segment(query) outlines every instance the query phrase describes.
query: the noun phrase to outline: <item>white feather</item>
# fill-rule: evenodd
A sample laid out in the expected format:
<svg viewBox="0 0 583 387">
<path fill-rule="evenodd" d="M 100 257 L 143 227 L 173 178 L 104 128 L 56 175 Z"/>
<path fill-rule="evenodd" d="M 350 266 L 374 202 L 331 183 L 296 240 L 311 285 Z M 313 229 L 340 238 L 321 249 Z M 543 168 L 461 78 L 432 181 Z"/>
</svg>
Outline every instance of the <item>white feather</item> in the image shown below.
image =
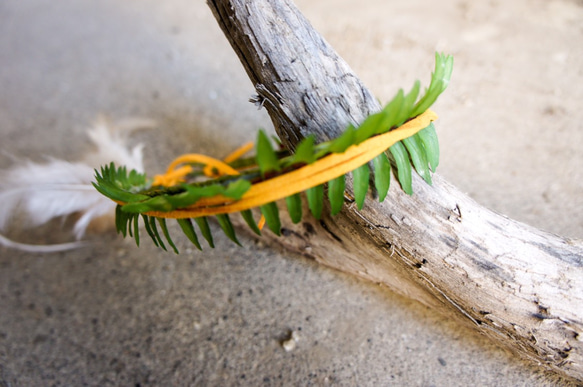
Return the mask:
<svg viewBox="0 0 583 387">
<path fill-rule="evenodd" d="M 16 242 L 11 240 L 0 234 L 0 244 L 6 247 L 12 248 L 28 252 L 37 253 L 45 253 L 56 252 L 80 248 L 86 244 L 83 242 L 74 242 L 57 244 L 45 245 L 35 245 L 23 243 Z"/>
<path fill-rule="evenodd" d="M 90 139 L 95 145 L 95 150 L 87 155 L 82 161 L 72 162 L 51 158 L 44 163 L 35 163 L 28 161 L 17 164 L 5 171 L 0 171 L 0 230 L 6 230 L 16 214 L 24 214 L 27 223 L 22 226 L 32 227 L 39 226 L 54 218 L 77 214 L 81 214 L 73 227 L 73 233 L 78 240 L 82 238 L 92 221 L 106 215 L 113 215 L 115 203 L 98 193 L 91 184 L 94 179 L 94 170 L 110 162 L 143 172 L 142 143 L 130 149 L 127 144 L 129 134 L 136 129 L 153 126 L 153 122 L 146 120 L 126 120 L 115 125 L 101 118 L 87 132 Z M 0 244 L 9 247 L 28 251 L 41 252 L 61 251 L 81 246 L 80 242 L 43 246 L 18 243 L 0 235 Z"/>
</svg>

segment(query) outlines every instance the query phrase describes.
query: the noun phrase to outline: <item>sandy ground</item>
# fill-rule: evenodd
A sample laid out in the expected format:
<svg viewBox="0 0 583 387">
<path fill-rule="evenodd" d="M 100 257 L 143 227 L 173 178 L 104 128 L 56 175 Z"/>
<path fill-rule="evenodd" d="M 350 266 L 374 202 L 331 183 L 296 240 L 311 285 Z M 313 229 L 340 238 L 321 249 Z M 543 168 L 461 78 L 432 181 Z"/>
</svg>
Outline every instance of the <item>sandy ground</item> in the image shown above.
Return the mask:
<svg viewBox="0 0 583 387">
<path fill-rule="evenodd" d="M 216 233 L 218 249 L 199 252 L 189 248 L 184 237 L 177 240 L 183 254 L 163 253 L 146 242 L 140 249 L 112 234 L 92 235 L 93 247 L 66 253 L 35 255 L 0 248 L 0 386 L 66 386 L 257 385 L 553 386 L 557 382 L 478 336 L 410 300 L 403 299 L 376 286 L 244 237 L 240 249 Z M 583 112 L 583 4 L 580 0 L 444 1 L 413 0 L 405 2 L 329 0 L 301 1 L 297 4 L 382 100 L 390 98 L 399 87 L 409 88 L 415 78 L 427 82 L 436 49 L 455 55 L 456 67 L 451 87 L 434 109 L 441 115 L 438 125 L 443 155 L 439 172 L 488 207 L 551 232 L 583 238 Z M 257 127 L 270 127 L 269 118 L 246 101 L 255 92 L 204 3 L 184 0 L 119 2 L 110 0 L 0 1 L 0 129 L 2 150 L 38 161 L 48 155 L 75 161 L 89 149 L 84 130 L 101 112 L 115 119 L 138 116 L 154 119 L 160 128 L 135 136 L 146 143 L 147 169 L 157 174 L 174 155 L 195 150 L 220 155 L 255 137 Z M 10 236 L 42 242 L 65 240 L 68 234 L 57 223 L 26 236 L 14 230 Z M 294 331 L 300 336 L 295 349 L 287 353 L 280 345 Z M 2 157 L 0 167 L 12 165 L 9 157 Z"/>
</svg>

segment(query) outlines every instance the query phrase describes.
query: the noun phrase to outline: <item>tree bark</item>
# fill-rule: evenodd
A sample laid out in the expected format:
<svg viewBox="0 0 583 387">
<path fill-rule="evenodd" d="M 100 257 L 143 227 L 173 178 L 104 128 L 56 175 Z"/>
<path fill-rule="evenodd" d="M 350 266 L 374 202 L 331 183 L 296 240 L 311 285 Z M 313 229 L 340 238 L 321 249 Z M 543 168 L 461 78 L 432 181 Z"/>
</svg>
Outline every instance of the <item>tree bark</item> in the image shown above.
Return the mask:
<svg viewBox="0 0 583 387">
<path fill-rule="evenodd" d="M 326 265 L 369 279 L 466 323 L 520 355 L 571 379 L 583 381 L 583 242 L 559 237 L 506 218 L 479 205 L 435 174 L 433 186 L 427 185 L 415 174 L 413 196 L 408 196 L 394 183 L 383 204 L 370 197 L 360 212 L 351 202 L 335 217 L 325 216 L 319 221 L 307 216 L 297 226 L 284 217 L 281 239 L 265 233 L 265 237 L 285 248 L 297 251 Z M 283 143 L 291 149 L 307 134 L 312 133 L 321 141 L 337 136 L 350 123 L 358 123 L 381 106 L 348 66 L 322 38 L 289 0 L 215 0 L 208 3 L 223 31 L 238 55 L 258 93 L 257 102 L 266 108 Z M 351 196 L 351 187 L 347 181 L 347 195 Z"/>
</svg>

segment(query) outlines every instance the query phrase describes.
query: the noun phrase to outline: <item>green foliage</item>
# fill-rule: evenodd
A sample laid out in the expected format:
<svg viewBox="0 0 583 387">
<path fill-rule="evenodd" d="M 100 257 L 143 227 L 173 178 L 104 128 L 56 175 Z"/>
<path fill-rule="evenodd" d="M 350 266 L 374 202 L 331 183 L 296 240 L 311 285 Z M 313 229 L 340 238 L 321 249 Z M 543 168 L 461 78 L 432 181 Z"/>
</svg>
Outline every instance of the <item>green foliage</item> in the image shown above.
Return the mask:
<svg viewBox="0 0 583 387">
<path fill-rule="evenodd" d="M 298 146 L 294 154 L 287 161 L 286 166 L 301 164 L 310 164 L 316 161 L 315 148 L 314 150 L 315 138 L 312 134 L 303 140 Z"/>
<path fill-rule="evenodd" d="M 276 171 L 280 171 L 281 169 L 278 158 L 272 146 L 268 136 L 261 129 L 258 133 L 256 148 L 257 154 L 256 158 L 258 166 L 262 176 L 269 172 Z"/>
<path fill-rule="evenodd" d="M 379 202 L 383 202 L 387 195 L 390 185 L 390 180 L 391 166 L 389 161 L 385 153 L 381 153 L 380 155 L 373 159 L 374 174 L 375 182 L 375 187 L 377 191 Z"/>
<path fill-rule="evenodd" d="M 140 216 L 137 215 L 133 216 L 133 235 L 130 236 L 134 237 L 136 245 L 139 247 L 140 242 L 139 231 L 139 217 Z"/>
<path fill-rule="evenodd" d="M 432 172 L 435 172 L 437 167 L 439 163 L 439 145 L 437 136 L 433 122 L 427 127 L 419 132 L 414 136 L 417 136 L 420 140 L 423 145 L 425 154 L 427 155 L 428 162 Z"/>
<path fill-rule="evenodd" d="M 235 168 L 246 167 L 245 172 L 236 176 L 225 176 L 204 181 L 195 178 L 203 175 L 202 166 L 193 164 L 192 181 L 171 187 L 152 186 L 152 182 L 143 174 L 110 164 L 96 171 L 94 186 L 99 192 L 117 202 L 124 204 L 116 206 L 116 226 L 118 233 L 134 238 L 139 246 L 140 217 L 146 231 L 156 246 L 166 250 L 165 242 L 176 252 L 179 252 L 171 238 L 165 219 L 144 214 L 152 211 L 169 212 L 196 204 L 199 200 L 219 195 L 236 200 L 241 199 L 253 184 L 279 176 L 333 153 L 341 153 L 373 136 L 388 132 L 427 110 L 445 89 L 449 83 L 453 67 L 453 57 L 437 53 L 435 67 L 429 87 L 420 95 L 421 89 L 420 82 L 416 82 L 408 93 L 400 89 L 381 111 L 368 117 L 358 126 L 350 125 L 339 137 L 327 142 L 316 144 L 314 135 L 307 137 L 298 144 L 294 154 L 279 150 L 280 145 L 273 146 L 272 141 L 263 131 L 259 131 L 256 143 L 256 156 L 235 161 L 230 165 Z M 412 194 L 412 168 L 430 185 L 431 175 L 439 164 L 439 148 L 435 127 L 431 124 L 416 134 L 391 146 L 388 150 L 367 163 L 352 171 L 355 201 L 358 209 L 362 209 L 369 188 L 371 167 L 374 173 L 373 179 L 379 201 L 385 200 L 389 191 L 391 171 L 396 171 L 396 177 L 405 193 Z M 330 211 L 333 216 L 341 211 L 344 203 L 345 179 L 344 174 L 328 182 L 327 196 L 322 184 L 306 190 L 307 203 L 312 215 L 318 219 L 322 216 L 325 195 L 330 203 Z M 282 232 L 278 206 L 273 202 L 260 207 L 268 228 L 278 236 Z M 296 224 L 302 220 L 302 200 L 299 193 L 285 198 L 291 220 Z M 176 219 L 182 231 L 196 248 L 203 249 L 191 219 Z M 226 213 L 215 216 L 219 226 L 228 238 L 239 245 L 230 217 Z M 193 218 L 200 232 L 212 249 L 214 243 L 207 217 Z M 241 215 L 249 227 L 257 234 L 261 234 L 251 210 L 243 210 Z"/>
<path fill-rule="evenodd" d="M 241 211 L 241 214 L 247 224 L 251 229 L 254 232 L 258 235 L 261 236 L 261 231 L 253 217 L 252 211 L 250 210 L 243 210 L 245 211 Z"/>
<path fill-rule="evenodd" d="M 412 196 L 412 168 L 408 153 L 405 147 L 402 142 L 398 142 L 393 145 L 389 148 L 390 153 L 393 157 L 394 162 L 396 163 L 397 173 L 397 177 L 402 189 L 408 194 Z"/>
<path fill-rule="evenodd" d="M 402 141 L 406 148 L 410 156 L 410 158 L 417 172 L 426 182 L 426 183 L 432 185 L 431 176 L 429 168 L 429 165 L 423 144 L 416 134 L 408 138 L 407 138 Z"/>
<path fill-rule="evenodd" d="M 241 245 L 236 236 L 234 228 L 228 214 L 218 214 L 216 217 L 219 224 L 226 236 L 238 245 L 241 246 Z"/>
<path fill-rule="evenodd" d="M 306 195 L 308 203 L 308 206 L 312 214 L 316 219 L 320 219 L 322 214 L 324 199 L 324 185 L 317 185 L 306 190 Z"/>
<path fill-rule="evenodd" d="M 103 195 L 115 201 L 127 202 L 128 203 L 135 201 L 147 199 L 148 196 L 135 193 L 146 187 L 146 176 L 133 170 L 128 174 L 126 167 L 122 166 L 116 169 L 113 161 L 110 165 L 101 167 L 101 173 L 96 171 L 96 182 L 92 183 L 95 188 Z"/>
<path fill-rule="evenodd" d="M 177 255 L 179 253 L 169 234 L 168 228 L 167 227 L 165 218 L 157 218 L 159 224 L 167 241 Z"/>
<path fill-rule="evenodd" d="M 207 217 L 199 217 L 194 219 L 198 226 L 203 236 L 211 248 L 215 248 L 214 242 L 210 228 L 209 224 L 208 223 Z"/>
<path fill-rule="evenodd" d="M 149 217 L 148 221 L 150 228 L 153 232 L 154 237 L 152 238 L 158 246 L 162 248 L 163 250 L 167 251 L 167 250 L 161 238 L 156 225 L 156 218 L 154 217 Z"/>
<path fill-rule="evenodd" d="M 436 60 L 435 71 L 433 71 L 430 85 L 422 98 L 416 103 L 411 115 L 416 116 L 422 113 L 434 104 L 441 93 L 443 93 L 449 84 L 453 69 L 453 56 L 447 56 L 442 53 L 436 53 Z"/>
<path fill-rule="evenodd" d="M 342 175 L 328 182 L 328 196 L 331 207 L 331 214 L 334 215 L 338 214 L 342 209 L 344 202 L 345 180 L 345 175 Z"/>
<path fill-rule="evenodd" d="M 124 205 L 121 209 L 125 212 L 134 213 L 141 213 L 151 211 L 158 211 L 167 212 L 172 211 L 178 208 L 184 208 L 195 203 L 201 199 L 220 195 L 237 200 L 241 198 L 251 187 L 251 183 L 247 180 L 241 179 L 230 183 L 226 185 L 221 184 L 203 185 L 183 185 L 181 192 L 156 193 L 157 196 L 152 197 L 148 196 L 141 200 L 137 199 Z"/>
<path fill-rule="evenodd" d="M 271 202 L 260 207 L 261 212 L 265 218 L 268 228 L 277 235 L 280 236 L 281 234 L 280 229 L 281 231 L 281 223 L 279 215 L 279 211 L 276 202 Z"/>
<path fill-rule="evenodd" d="M 288 212 L 293 223 L 296 224 L 300 222 L 302 218 L 302 204 L 301 197 L 298 193 L 293 195 L 289 196 L 285 199 L 288 210 Z"/>
<path fill-rule="evenodd" d="M 161 247 L 160 246 L 158 242 L 157 236 L 153 231 L 151 225 L 150 227 L 150 222 L 152 218 L 142 214 L 142 216 L 144 223 L 145 228 L 148 234 L 154 243 L 157 247 Z M 115 209 L 119 209 L 121 210 L 120 206 L 116 206 L 118 207 Z M 117 218 L 117 210 L 116 212 L 116 220 Z"/>
<path fill-rule="evenodd" d="M 193 244 L 197 247 L 198 250 L 202 250 L 202 248 L 199 242 L 198 237 L 195 231 L 191 220 L 187 218 L 185 219 L 177 219 L 177 221 L 181 228 L 183 232 L 191 242 Z"/>
<path fill-rule="evenodd" d="M 365 164 L 352 171 L 353 179 L 353 186 L 355 199 L 358 209 L 361 210 L 364 204 L 365 198 L 369 188 L 369 184 L 370 172 L 368 164 Z"/>
<path fill-rule="evenodd" d="M 355 144 L 355 135 L 356 129 L 351 125 L 337 138 L 329 142 L 327 147 L 324 147 L 321 151 L 322 156 L 326 154 L 333 153 L 342 153 L 346 151 L 349 147 Z"/>
</svg>

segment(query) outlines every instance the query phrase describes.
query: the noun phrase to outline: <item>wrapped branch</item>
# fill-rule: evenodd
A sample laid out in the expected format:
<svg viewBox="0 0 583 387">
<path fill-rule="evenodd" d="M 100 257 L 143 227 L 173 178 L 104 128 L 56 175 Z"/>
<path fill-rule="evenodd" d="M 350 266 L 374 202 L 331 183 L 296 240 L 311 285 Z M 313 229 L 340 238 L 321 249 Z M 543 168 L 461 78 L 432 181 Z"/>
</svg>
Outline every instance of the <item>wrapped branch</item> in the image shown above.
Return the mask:
<svg viewBox="0 0 583 387">
<path fill-rule="evenodd" d="M 297 224 L 284 220 L 283 227 L 285 238 L 277 239 L 276 243 L 314 258 L 324 264 L 377 282 L 470 325 L 520 355 L 571 379 L 583 380 L 583 243 L 549 234 L 494 213 L 480 206 L 438 176 L 433 175 L 433 186 L 422 185 L 420 177 L 412 176 L 415 195 L 411 196 L 399 189 L 391 189 L 385 202 L 369 201 L 360 212 L 355 205 L 347 206 L 338 216 L 331 218 L 326 211 L 320 220 L 307 219 Z M 312 27 L 289 0 L 217 0 L 207 2 L 257 90 L 257 101 L 266 108 L 283 143 L 291 150 L 305 137 L 312 134 L 322 141 L 337 137 L 348 124 L 357 124 L 381 108 L 369 91 L 344 62 Z M 349 180 L 346 185 L 348 196 L 354 190 Z"/>
</svg>

